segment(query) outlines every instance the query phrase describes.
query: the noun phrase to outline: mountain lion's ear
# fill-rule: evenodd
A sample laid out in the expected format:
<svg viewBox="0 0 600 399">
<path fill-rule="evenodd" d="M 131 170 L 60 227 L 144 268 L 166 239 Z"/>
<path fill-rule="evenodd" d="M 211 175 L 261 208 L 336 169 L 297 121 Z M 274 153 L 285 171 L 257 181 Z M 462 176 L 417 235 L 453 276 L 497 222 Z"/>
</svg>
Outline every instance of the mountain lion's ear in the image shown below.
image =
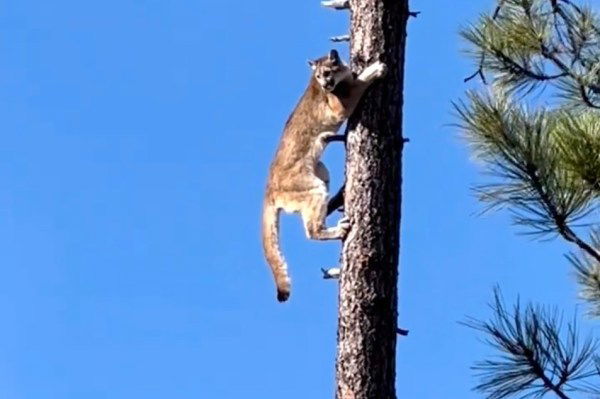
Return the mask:
<svg viewBox="0 0 600 399">
<path fill-rule="evenodd" d="M 331 62 L 336 63 L 340 62 L 339 61 L 339 56 L 338 52 L 334 49 L 332 49 L 329 53 L 328 58 Z"/>
<path fill-rule="evenodd" d="M 316 68 L 316 62 L 312 60 L 308 60 L 307 62 L 310 68 L 313 70 Z"/>
</svg>

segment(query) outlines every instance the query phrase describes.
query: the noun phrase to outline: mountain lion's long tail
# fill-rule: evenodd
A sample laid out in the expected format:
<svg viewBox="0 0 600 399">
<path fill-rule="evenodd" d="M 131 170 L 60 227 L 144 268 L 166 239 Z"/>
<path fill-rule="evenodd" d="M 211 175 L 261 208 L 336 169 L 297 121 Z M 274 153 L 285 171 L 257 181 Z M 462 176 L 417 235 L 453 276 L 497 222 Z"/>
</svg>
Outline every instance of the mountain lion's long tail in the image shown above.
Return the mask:
<svg viewBox="0 0 600 399">
<path fill-rule="evenodd" d="M 275 281 L 277 289 L 277 297 L 278 301 L 283 302 L 289 298 L 290 292 L 290 279 L 287 270 L 287 266 L 279 247 L 279 216 L 280 210 L 266 200 L 263 209 L 262 232 L 262 238 L 264 253 L 267 261 L 272 271 Z"/>
</svg>

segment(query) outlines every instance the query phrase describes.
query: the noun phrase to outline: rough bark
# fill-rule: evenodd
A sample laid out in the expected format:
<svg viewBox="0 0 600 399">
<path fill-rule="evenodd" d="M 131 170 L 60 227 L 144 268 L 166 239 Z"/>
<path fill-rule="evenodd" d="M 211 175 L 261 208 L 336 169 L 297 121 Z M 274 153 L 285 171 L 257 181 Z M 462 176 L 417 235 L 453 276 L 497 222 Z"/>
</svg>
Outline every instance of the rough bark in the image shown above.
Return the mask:
<svg viewBox="0 0 600 399">
<path fill-rule="evenodd" d="M 370 63 L 378 59 L 386 63 L 389 69 L 386 77 L 371 88 L 348 123 L 345 204 L 345 213 L 351 219 L 352 227 L 343 247 L 339 299 L 338 351 L 336 369 L 337 388 L 335 396 L 339 399 L 395 399 L 395 369 L 397 326 L 397 289 L 400 227 L 402 131 L 402 121 L 404 58 L 407 20 L 409 15 L 408 0 L 351 0 L 351 64 L 357 73 Z"/>
</svg>

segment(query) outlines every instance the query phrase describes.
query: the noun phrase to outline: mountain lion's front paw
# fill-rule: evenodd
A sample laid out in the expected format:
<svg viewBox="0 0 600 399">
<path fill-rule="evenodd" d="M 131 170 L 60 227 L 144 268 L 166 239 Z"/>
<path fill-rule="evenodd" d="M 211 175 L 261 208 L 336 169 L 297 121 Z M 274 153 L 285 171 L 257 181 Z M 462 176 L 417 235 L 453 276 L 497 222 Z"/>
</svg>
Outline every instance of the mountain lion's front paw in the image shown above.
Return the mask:
<svg viewBox="0 0 600 399">
<path fill-rule="evenodd" d="M 382 61 L 378 61 L 376 62 L 369 67 L 374 69 L 372 71 L 372 76 L 376 79 L 382 78 L 382 77 L 386 75 L 388 69 L 386 65 Z"/>
<path fill-rule="evenodd" d="M 336 228 L 338 229 L 340 239 L 344 239 L 346 237 L 350 230 L 351 226 L 350 219 L 345 216 L 339 220 Z"/>
</svg>

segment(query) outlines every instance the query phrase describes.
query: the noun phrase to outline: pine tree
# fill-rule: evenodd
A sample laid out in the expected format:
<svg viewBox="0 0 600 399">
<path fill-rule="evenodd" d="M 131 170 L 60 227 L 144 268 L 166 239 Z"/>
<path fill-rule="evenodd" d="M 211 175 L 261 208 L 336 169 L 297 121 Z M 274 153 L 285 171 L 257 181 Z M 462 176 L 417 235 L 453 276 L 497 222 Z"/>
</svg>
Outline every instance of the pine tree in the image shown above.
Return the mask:
<svg viewBox="0 0 600 399">
<path fill-rule="evenodd" d="M 466 100 L 455 104 L 460 127 L 476 159 L 481 161 L 491 181 L 474 189 L 487 210 L 504 209 L 509 211 L 522 232 L 543 238 L 558 237 L 573 245 L 573 252 L 567 256 L 576 273 L 582 299 L 586 302 L 589 316 L 600 317 L 600 224 L 598 218 L 600 191 L 600 19 L 593 9 L 570 0 L 500 0 L 494 12 L 480 16 L 478 21 L 462 30 L 461 35 L 469 44 L 470 51 L 478 70 L 466 80 L 478 77 L 485 83 L 483 90 L 467 92 Z M 495 316 L 489 321 L 468 320 L 466 324 L 483 332 L 489 344 L 499 351 L 499 356 L 482 361 L 476 365 L 480 380 L 476 389 L 489 398 L 522 397 L 541 397 L 549 393 L 563 399 L 577 391 L 599 393 L 600 382 L 595 339 L 578 337 L 575 321 L 563 323 L 557 312 L 531 305 L 523 308 L 517 303 L 512 310 L 507 309 L 497 289 L 492 307 Z"/>
<path fill-rule="evenodd" d="M 396 399 L 395 382 L 397 319 L 397 288 L 399 253 L 400 223 L 402 134 L 402 116 L 406 27 L 409 14 L 408 0 L 352 0 L 342 3 L 351 10 L 351 65 L 358 72 L 371 62 L 379 59 L 388 66 L 388 74 L 368 92 L 348 122 L 346 146 L 347 154 L 345 199 L 344 210 L 354 226 L 343 244 L 339 299 L 338 344 L 336 367 L 336 398 L 341 399 Z"/>
</svg>

